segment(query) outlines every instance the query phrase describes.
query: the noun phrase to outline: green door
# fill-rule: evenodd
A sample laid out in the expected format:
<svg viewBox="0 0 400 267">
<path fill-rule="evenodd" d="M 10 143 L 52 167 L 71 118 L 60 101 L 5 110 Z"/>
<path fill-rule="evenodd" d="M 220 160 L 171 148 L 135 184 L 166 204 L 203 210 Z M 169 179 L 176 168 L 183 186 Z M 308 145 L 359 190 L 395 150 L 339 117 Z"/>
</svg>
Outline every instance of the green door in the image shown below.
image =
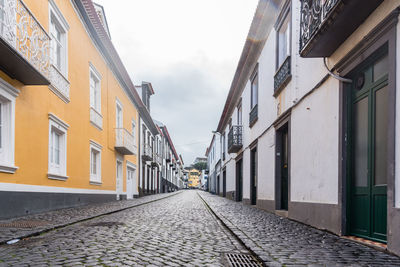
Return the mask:
<svg viewBox="0 0 400 267">
<path fill-rule="evenodd" d="M 350 179 L 349 220 L 350 234 L 377 241 L 386 242 L 387 209 L 387 149 L 388 145 L 387 141 L 388 137 L 388 74 L 387 54 L 385 51 L 381 51 L 370 58 L 352 74 L 353 83 L 349 89 L 349 94 L 351 94 L 350 111 L 350 158 L 351 162 Z"/>
<path fill-rule="evenodd" d="M 281 173 L 281 209 L 284 210 L 288 210 L 288 151 L 289 149 L 288 144 L 289 146 L 288 139 L 288 129 L 289 128 L 285 127 L 282 133 L 282 146 Z"/>
</svg>

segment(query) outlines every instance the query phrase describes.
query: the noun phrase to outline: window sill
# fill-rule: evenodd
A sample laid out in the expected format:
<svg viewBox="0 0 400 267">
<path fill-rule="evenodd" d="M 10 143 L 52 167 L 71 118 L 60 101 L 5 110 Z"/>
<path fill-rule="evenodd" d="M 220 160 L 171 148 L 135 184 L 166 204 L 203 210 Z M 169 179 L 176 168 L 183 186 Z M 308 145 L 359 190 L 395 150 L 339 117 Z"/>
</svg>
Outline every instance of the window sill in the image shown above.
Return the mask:
<svg viewBox="0 0 400 267">
<path fill-rule="evenodd" d="M 98 186 L 102 185 L 102 182 L 94 181 L 93 181 L 88 182 L 92 185 L 98 185 Z"/>
<path fill-rule="evenodd" d="M 4 165 L 0 164 L 0 172 L 14 174 L 18 168 L 18 167 L 10 165 Z"/>
<path fill-rule="evenodd" d="M 48 173 L 48 178 L 54 180 L 66 181 L 68 178 L 68 176 L 60 175 L 58 174 Z"/>
</svg>

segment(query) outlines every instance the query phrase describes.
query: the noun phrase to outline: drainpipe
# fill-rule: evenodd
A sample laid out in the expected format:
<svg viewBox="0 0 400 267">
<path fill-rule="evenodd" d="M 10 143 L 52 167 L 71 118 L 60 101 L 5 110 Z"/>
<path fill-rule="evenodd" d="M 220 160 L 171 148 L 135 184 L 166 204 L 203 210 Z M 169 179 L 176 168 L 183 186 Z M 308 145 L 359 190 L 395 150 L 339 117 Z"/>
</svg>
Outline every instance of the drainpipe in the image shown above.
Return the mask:
<svg viewBox="0 0 400 267">
<path fill-rule="evenodd" d="M 353 82 L 352 79 L 345 78 L 338 75 L 334 73 L 328 68 L 327 63 L 326 57 L 324 57 L 323 60 L 324 60 L 324 64 L 329 74 L 329 75 L 338 80 L 346 83 L 351 83 Z"/>
</svg>

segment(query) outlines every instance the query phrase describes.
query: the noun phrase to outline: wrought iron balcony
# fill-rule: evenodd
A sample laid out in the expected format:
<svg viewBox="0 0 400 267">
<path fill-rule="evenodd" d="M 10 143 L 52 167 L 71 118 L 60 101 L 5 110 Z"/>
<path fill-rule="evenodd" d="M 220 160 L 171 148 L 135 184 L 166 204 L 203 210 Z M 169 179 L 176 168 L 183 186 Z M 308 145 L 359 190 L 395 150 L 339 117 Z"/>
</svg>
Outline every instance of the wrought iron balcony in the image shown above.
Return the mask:
<svg viewBox="0 0 400 267">
<path fill-rule="evenodd" d="M 284 86 L 286 86 L 289 81 L 290 81 L 291 75 L 291 58 L 289 55 L 282 64 L 276 73 L 274 77 L 274 95 L 278 94 Z"/>
<path fill-rule="evenodd" d="M 50 55 L 50 37 L 41 25 L 21 0 L 2 0 L 0 4 L 0 69 L 13 78 L 18 80 L 26 85 L 46 85 L 50 84 L 49 79 Z"/>
<path fill-rule="evenodd" d="M 158 167 L 162 165 L 162 159 L 161 155 L 157 153 L 153 153 L 153 160 L 151 164 L 154 167 Z"/>
<path fill-rule="evenodd" d="M 249 114 L 249 125 L 251 128 L 258 119 L 258 105 L 255 105 Z"/>
<path fill-rule="evenodd" d="M 115 148 L 118 152 L 124 155 L 132 155 L 136 154 L 137 149 L 133 135 L 127 130 L 124 128 L 116 128 L 115 131 L 116 135 Z"/>
<path fill-rule="evenodd" d="M 329 57 L 363 22 L 384 0 L 353 0 L 349 1 L 339 0 L 301 0 L 300 37 L 300 55 L 303 57 Z"/>
<path fill-rule="evenodd" d="M 145 161 L 152 161 L 153 159 L 153 154 L 152 147 L 148 144 L 144 144 L 143 148 L 142 159 Z"/>
<path fill-rule="evenodd" d="M 228 153 L 235 153 L 239 151 L 242 147 L 243 146 L 242 142 L 242 138 L 243 126 L 239 125 L 240 126 L 232 126 L 228 134 Z"/>
</svg>

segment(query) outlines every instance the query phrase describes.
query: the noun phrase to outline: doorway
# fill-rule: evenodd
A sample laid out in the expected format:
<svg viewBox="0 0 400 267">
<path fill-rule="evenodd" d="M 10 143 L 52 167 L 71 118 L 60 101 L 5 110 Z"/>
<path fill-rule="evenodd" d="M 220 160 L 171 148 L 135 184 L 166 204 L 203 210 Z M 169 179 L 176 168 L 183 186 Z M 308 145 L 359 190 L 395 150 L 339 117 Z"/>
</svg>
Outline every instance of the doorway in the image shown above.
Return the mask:
<svg viewBox="0 0 400 267">
<path fill-rule="evenodd" d="M 226 197 L 226 170 L 224 170 L 223 173 L 223 197 Z"/>
<path fill-rule="evenodd" d="M 117 159 L 116 166 L 116 186 L 117 200 L 120 200 L 121 198 L 122 193 L 123 189 L 123 180 L 122 182 L 123 176 L 122 161 L 118 160 Z"/>
<path fill-rule="evenodd" d="M 219 195 L 220 193 L 220 175 L 217 175 L 217 179 L 216 194 Z"/>
<path fill-rule="evenodd" d="M 257 203 L 257 171 L 258 167 L 257 156 L 257 146 L 250 151 L 250 158 L 251 163 L 250 174 L 250 193 L 251 205 L 256 205 Z"/>
<path fill-rule="evenodd" d="M 135 169 L 131 168 L 132 167 L 127 167 L 127 199 L 133 199 L 136 185 L 135 180 Z"/>
<path fill-rule="evenodd" d="M 276 209 L 281 210 L 288 210 L 289 194 L 289 157 L 290 153 L 289 130 L 288 122 L 281 127 L 276 131 L 276 182 Z"/>
<path fill-rule="evenodd" d="M 348 132 L 349 140 L 348 151 L 349 169 L 347 174 L 348 190 L 348 204 L 349 234 L 385 243 L 387 239 L 387 190 L 388 170 L 389 108 L 388 73 L 389 69 L 387 48 L 383 47 L 364 62 L 349 75 L 354 82 L 346 87 L 348 98 L 352 100 L 348 102 L 348 119 L 349 123 Z"/>
<path fill-rule="evenodd" d="M 243 161 L 244 160 L 240 159 L 236 161 L 236 184 L 235 200 L 239 202 L 242 201 L 243 195 Z"/>
</svg>

